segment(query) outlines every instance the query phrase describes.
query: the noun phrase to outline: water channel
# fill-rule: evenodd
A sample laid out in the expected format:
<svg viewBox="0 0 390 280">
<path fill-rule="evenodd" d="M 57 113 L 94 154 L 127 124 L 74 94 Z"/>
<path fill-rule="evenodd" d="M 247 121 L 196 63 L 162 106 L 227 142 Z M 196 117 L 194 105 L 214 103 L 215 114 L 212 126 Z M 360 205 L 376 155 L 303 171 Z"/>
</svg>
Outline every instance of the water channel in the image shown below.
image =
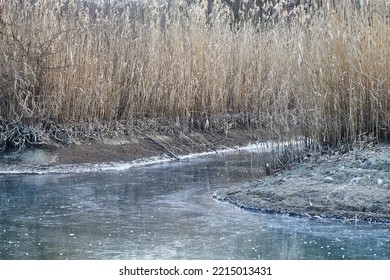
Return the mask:
<svg viewBox="0 0 390 280">
<path fill-rule="evenodd" d="M 253 153 L 242 152 L 220 156 L 216 155 L 198 158 L 188 158 L 180 162 L 169 162 L 143 166 L 135 166 L 125 170 L 68 174 L 25 175 L 17 174 L 0 174 L 0 259 L 283 259 L 390 259 L 390 225 L 358 224 L 248 212 L 231 205 L 213 200 L 212 195 L 219 188 L 224 188 L 234 184 L 242 184 L 256 178 L 260 169 Z"/>
</svg>

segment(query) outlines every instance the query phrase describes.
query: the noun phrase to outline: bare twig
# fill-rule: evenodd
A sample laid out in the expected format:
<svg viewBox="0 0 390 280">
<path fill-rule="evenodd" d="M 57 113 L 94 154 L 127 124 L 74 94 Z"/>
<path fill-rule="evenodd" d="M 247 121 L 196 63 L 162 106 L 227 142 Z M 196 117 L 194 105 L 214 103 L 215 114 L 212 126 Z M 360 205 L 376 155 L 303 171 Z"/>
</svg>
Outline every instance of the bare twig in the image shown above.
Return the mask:
<svg viewBox="0 0 390 280">
<path fill-rule="evenodd" d="M 145 134 L 145 138 L 149 140 L 160 147 L 162 149 L 166 151 L 169 156 L 177 160 L 178 161 L 180 161 L 180 158 L 169 150 L 169 149 L 164 146 L 164 145 L 150 137 L 146 135 Z"/>
</svg>

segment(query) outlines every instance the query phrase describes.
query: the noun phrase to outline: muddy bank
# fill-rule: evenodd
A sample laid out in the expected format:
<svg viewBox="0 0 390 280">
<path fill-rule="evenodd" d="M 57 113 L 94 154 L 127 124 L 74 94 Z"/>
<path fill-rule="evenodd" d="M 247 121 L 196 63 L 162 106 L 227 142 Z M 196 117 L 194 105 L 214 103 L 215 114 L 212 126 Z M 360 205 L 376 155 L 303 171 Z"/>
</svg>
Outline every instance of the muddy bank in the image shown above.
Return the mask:
<svg viewBox="0 0 390 280">
<path fill-rule="evenodd" d="M 334 218 L 349 221 L 390 222 L 390 145 L 383 145 L 349 152 L 348 154 L 305 158 L 302 162 L 293 166 L 290 170 L 283 171 L 254 182 L 220 191 L 214 194 L 214 198 L 227 202 L 248 210 L 270 213 L 280 213 L 295 216 L 308 216 L 316 218 Z"/>
<path fill-rule="evenodd" d="M 152 163 L 156 161 L 163 161 L 176 160 L 183 156 L 190 154 L 207 152 L 216 153 L 222 149 L 240 147 L 259 141 L 259 132 L 248 129 L 232 129 L 225 133 L 209 133 L 193 131 L 185 133 L 181 132 L 167 133 L 152 131 L 134 131 L 129 135 L 113 133 L 94 139 L 77 139 L 66 145 L 60 144 L 55 141 L 47 141 L 48 144 L 21 150 L 10 149 L 0 154 L 0 173 L 45 173 L 48 169 L 52 173 L 70 172 L 86 170 L 103 170 L 120 165 L 124 168 L 132 164 Z"/>
</svg>

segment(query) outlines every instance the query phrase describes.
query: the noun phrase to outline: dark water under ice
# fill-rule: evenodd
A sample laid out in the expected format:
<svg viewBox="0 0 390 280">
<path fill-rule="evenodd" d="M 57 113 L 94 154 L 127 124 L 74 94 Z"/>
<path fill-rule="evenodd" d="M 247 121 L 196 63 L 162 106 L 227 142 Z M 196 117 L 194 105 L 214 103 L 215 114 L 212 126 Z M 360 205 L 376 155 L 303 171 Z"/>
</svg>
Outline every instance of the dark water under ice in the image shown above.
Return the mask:
<svg viewBox="0 0 390 280">
<path fill-rule="evenodd" d="M 244 152 L 229 155 L 187 159 L 181 162 L 172 162 L 136 167 L 121 171 L 90 172 L 78 174 L 14 175 L 0 174 L 0 259 L 390 259 L 390 225 L 343 223 L 339 221 L 319 220 L 248 212 L 228 204 L 217 202 L 211 198 L 215 190 L 233 185 L 248 182 L 259 176 L 256 155 Z"/>
</svg>

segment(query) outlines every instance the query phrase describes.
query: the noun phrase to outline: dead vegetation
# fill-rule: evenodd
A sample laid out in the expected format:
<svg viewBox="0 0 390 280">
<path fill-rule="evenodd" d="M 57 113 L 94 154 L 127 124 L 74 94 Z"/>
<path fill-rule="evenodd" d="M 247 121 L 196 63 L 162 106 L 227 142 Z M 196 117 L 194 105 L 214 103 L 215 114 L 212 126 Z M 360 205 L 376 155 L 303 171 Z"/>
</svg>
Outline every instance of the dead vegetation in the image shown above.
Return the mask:
<svg viewBox="0 0 390 280">
<path fill-rule="evenodd" d="M 82 136 L 95 138 L 119 125 L 127 131 L 144 120 L 155 120 L 158 127 L 167 127 L 171 129 L 211 131 L 223 134 L 233 127 L 255 128 L 268 138 L 281 141 L 301 136 L 312 139 L 312 149 L 321 149 L 357 143 L 365 138 L 380 140 L 388 138 L 390 129 L 389 60 L 390 27 L 387 21 L 389 7 L 387 1 L 363 2 L 358 6 L 352 1 L 306 1 L 268 1 L 260 1 L 261 5 L 233 6 L 216 0 L 211 8 L 208 1 L 150 1 L 145 5 L 130 1 L 104 2 L 104 6 L 88 5 L 88 1 L 13 1 L 1 1 L 0 80 L 0 116 L 2 120 L 2 132 L 0 148 L 24 146 L 44 142 L 37 130 L 67 145 L 71 139 Z M 254 20 L 251 13 L 261 20 Z"/>
<path fill-rule="evenodd" d="M 10 121 L 5 121 L 0 118 L 0 152 L 2 152 L 7 148 L 16 148 L 20 150 L 32 145 L 41 145 L 46 143 L 42 139 L 42 134 L 34 128 L 30 127 L 26 124 L 18 122 Z"/>
</svg>

